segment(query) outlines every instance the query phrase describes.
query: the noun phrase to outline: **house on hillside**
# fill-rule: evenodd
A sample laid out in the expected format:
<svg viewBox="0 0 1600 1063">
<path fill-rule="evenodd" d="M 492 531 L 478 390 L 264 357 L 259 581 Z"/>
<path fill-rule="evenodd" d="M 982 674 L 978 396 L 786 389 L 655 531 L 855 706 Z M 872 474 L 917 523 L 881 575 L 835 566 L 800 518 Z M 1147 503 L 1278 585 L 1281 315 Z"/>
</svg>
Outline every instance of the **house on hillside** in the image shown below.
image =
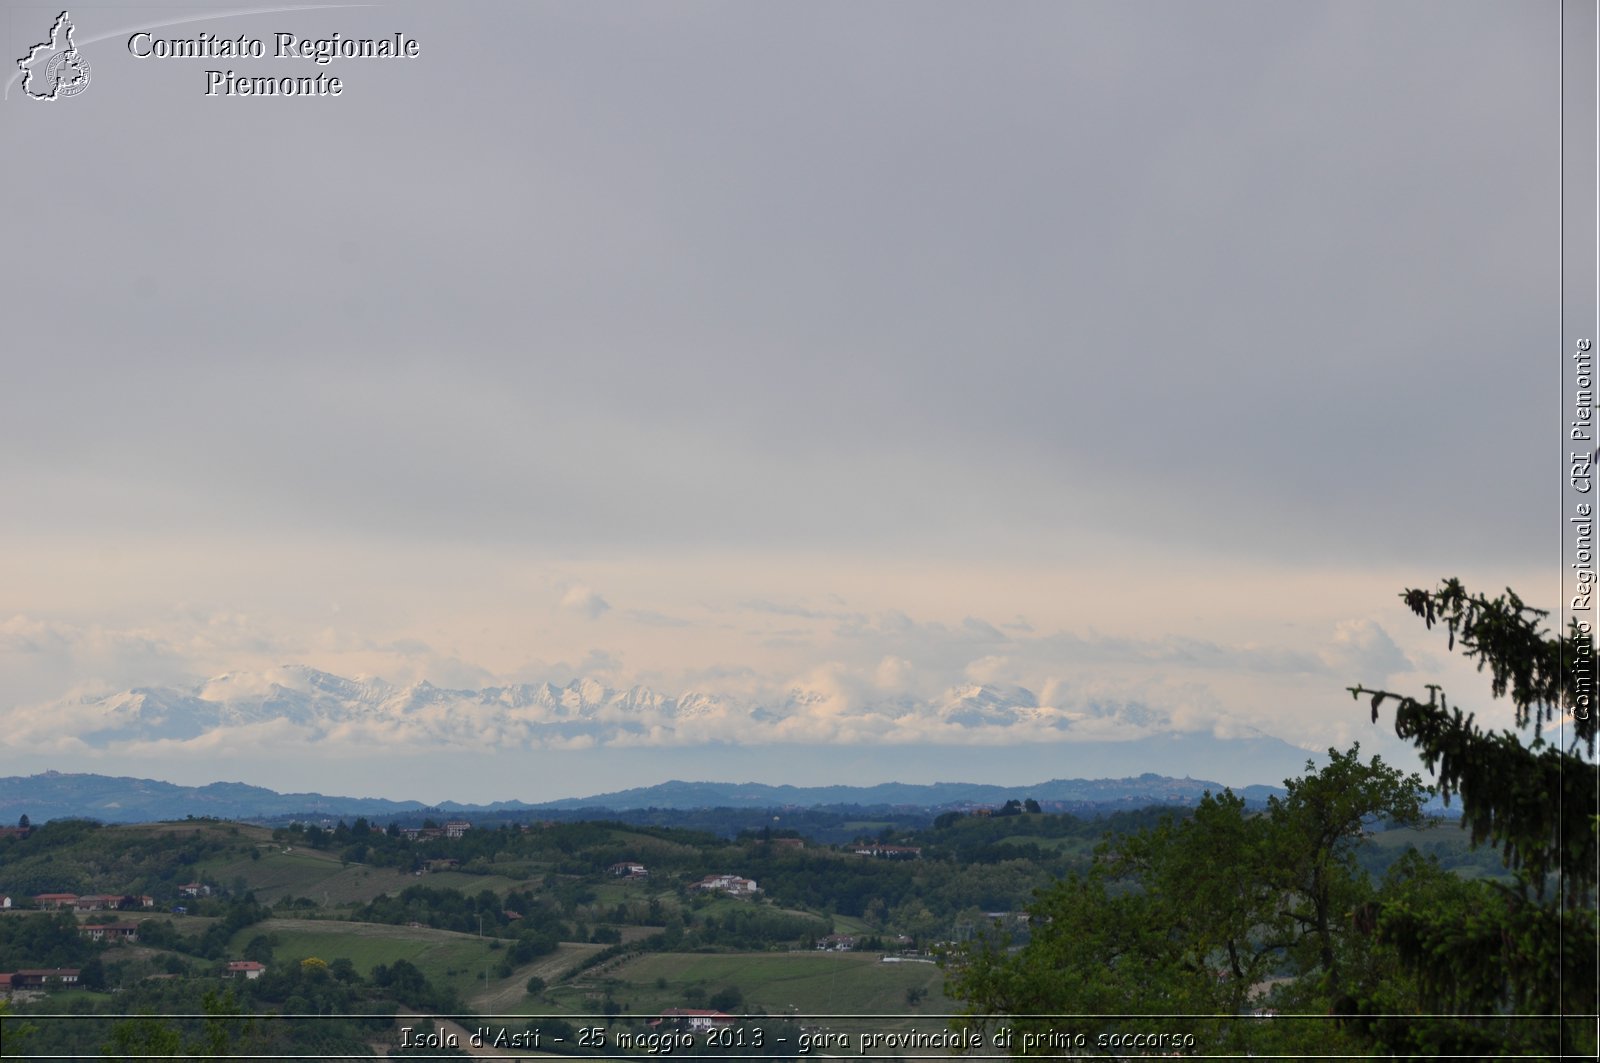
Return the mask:
<svg viewBox="0 0 1600 1063">
<path fill-rule="evenodd" d="M 903 846 L 878 843 L 862 843 L 853 848 L 853 852 L 858 855 L 887 859 L 916 859 L 920 857 L 921 848 L 914 846 Z"/>
<path fill-rule="evenodd" d="M 646 1024 L 654 1027 L 667 1026 L 692 1032 L 702 1032 L 734 1023 L 736 1017 L 720 1011 L 692 1009 L 670 1008 L 661 1012 L 660 1017 Z"/>
<path fill-rule="evenodd" d="M 133 921 L 93 925 L 83 925 L 78 928 L 79 934 L 95 942 L 123 942 L 132 943 L 137 942 L 139 925 Z"/>
<path fill-rule="evenodd" d="M 79 912 L 97 911 L 111 909 L 117 909 L 123 906 L 124 895 L 81 895 L 73 903 L 73 908 Z"/>
<path fill-rule="evenodd" d="M 72 968 L 53 968 L 51 969 L 22 969 L 13 973 L 11 981 L 14 989 L 37 988 L 53 988 L 76 985 L 79 979 L 80 969 Z"/>
<path fill-rule="evenodd" d="M 74 906 L 77 900 L 77 895 L 68 893 L 45 893 L 34 896 L 33 900 L 41 908 L 57 910 Z"/>
<path fill-rule="evenodd" d="M 822 938 L 817 941 L 816 948 L 823 951 L 853 951 L 857 944 L 857 938 L 853 936 L 834 933 Z"/>
<path fill-rule="evenodd" d="M 254 980 L 260 978 L 265 969 L 265 965 L 259 962 L 250 960 L 228 961 L 221 977 L 228 979 L 242 977 L 248 980 Z"/>
<path fill-rule="evenodd" d="M 806 848 L 803 839 L 796 837 L 774 837 L 769 840 L 771 845 L 778 848 L 801 849 Z"/>
<path fill-rule="evenodd" d="M 416 827 L 414 828 L 401 828 L 400 834 L 403 839 L 412 842 L 442 839 L 447 836 L 444 828 L 436 827 Z"/>
<path fill-rule="evenodd" d="M 709 876 L 691 885 L 690 889 L 705 891 L 718 891 L 737 896 L 750 896 L 759 892 L 756 881 L 729 874 Z"/>
<path fill-rule="evenodd" d="M 448 821 L 443 828 L 445 838 L 456 839 L 463 837 L 466 833 L 472 829 L 471 823 L 466 821 Z"/>
<path fill-rule="evenodd" d="M 199 882 L 193 882 L 179 886 L 178 891 L 180 896 L 190 898 L 209 897 L 212 891 L 210 886 Z"/>
<path fill-rule="evenodd" d="M 632 861 L 623 861 L 611 865 L 609 870 L 612 875 L 634 879 L 648 877 L 648 870 L 644 864 Z"/>
</svg>

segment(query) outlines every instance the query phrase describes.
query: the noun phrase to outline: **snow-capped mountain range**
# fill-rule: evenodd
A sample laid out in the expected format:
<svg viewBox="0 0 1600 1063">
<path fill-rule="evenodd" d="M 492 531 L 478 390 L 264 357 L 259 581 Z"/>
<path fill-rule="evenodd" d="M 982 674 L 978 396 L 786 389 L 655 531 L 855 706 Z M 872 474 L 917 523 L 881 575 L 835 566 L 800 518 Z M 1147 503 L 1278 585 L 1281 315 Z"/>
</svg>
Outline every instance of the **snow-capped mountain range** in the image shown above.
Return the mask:
<svg viewBox="0 0 1600 1063">
<path fill-rule="evenodd" d="M 267 671 L 226 673 L 188 687 L 146 687 L 61 700 L 45 709 L 12 710 L 7 723 L 18 738 L 46 731 L 98 749 L 123 743 L 186 742 L 221 730 L 256 729 L 264 737 L 316 739 L 367 738 L 395 745 L 491 741 L 497 744 L 580 748 L 598 745 L 671 745 L 710 741 L 958 740 L 985 731 L 1015 732 L 1017 740 L 1072 731 L 1102 738 L 1107 727 L 1137 731 L 1160 722 L 1162 715 L 1141 704 L 1093 704 L 1071 710 L 1043 704 L 1032 691 L 1016 686 L 968 684 L 923 701 L 900 694 L 845 697 L 834 691 L 795 686 L 760 700 L 692 690 L 670 696 L 640 685 L 618 690 L 589 677 L 565 684 L 525 683 L 471 690 L 442 688 L 425 681 L 399 686 L 374 677 L 347 678 L 303 666 L 289 665 Z"/>
</svg>

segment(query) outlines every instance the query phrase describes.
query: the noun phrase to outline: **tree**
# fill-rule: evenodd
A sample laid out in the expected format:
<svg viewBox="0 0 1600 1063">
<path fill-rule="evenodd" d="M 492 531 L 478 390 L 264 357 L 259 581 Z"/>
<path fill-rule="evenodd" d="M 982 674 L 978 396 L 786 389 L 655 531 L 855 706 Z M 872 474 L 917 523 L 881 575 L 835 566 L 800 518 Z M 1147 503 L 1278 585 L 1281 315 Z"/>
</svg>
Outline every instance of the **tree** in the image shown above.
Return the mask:
<svg viewBox="0 0 1600 1063">
<path fill-rule="evenodd" d="M 241 953 L 243 959 L 258 962 L 269 967 L 273 961 L 273 936 L 265 934 L 257 934 L 252 937 L 244 947 Z"/>
<path fill-rule="evenodd" d="M 1408 777 L 1375 755 L 1367 765 L 1360 764 L 1358 743 L 1346 754 L 1330 748 L 1328 766 L 1313 774 L 1314 764 L 1308 760 L 1306 777 L 1286 780 L 1287 797 L 1269 799 L 1270 818 L 1277 834 L 1274 845 L 1277 874 L 1272 876 L 1292 900 L 1285 914 L 1300 929 L 1302 942 L 1315 949 L 1315 963 L 1301 963 L 1302 969 L 1318 968 L 1331 994 L 1341 990 L 1341 961 L 1335 940 L 1342 935 L 1337 920 L 1370 897 L 1370 886 L 1356 865 L 1354 849 L 1365 828 L 1378 819 L 1411 826 L 1422 819 L 1422 799 L 1430 792 L 1415 773 Z"/>
<path fill-rule="evenodd" d="M 1564 635 L 1548 635 L 1542 624 L 1548 613 L 1528 606 L 1511 590 L 1493 599 L 1470 593 L 1454 578 L 1432 591 L 1406 589 L 1400 597 L 1429 629 L 1442 622 L 1449 642 L 1490 674 L 1492 698 L 1510 698 L 1516 730 L 1487 731 L 1449 702 L 1441 686 L 1429 683 L 1427 699 L 1357 686 L 1352 696 L 1369 698 L 1375 724 L 1385 703 L 1395 703 L 1395 732 L 1415 745 L 1425 765 L 1437 774 L 1446 802 L 1457 796 L 1474 844 L 1490 843 L 1515 873 L 1515 885 L 1480 888 L 1468 899 L 1427 894 L 1392 900 L 1373 911 L 1368 921 L 1375 939 L 1417 978 L 1427 1010 L 1459 1017 L 1404 1021 L 1386 1020 L 1383 1001 L 1359 1001 L 1358 1025 L 1381 1049 L 1493 1055 L 1516 1053 L 1594 1053 L 1597 973 L 1595 899 L 1600 781 L 1592 764 L 1596 735 L 1593 695 L 1593 643 L 1589 632 L 1574 617 Z M 1559 716 L 1558 743 L 1547 740 L 1547 729 Z M 1587 684 L 1579 667 L 1587 662 Z"/>
<path fill-rule="evenodd" d="M 237 1041 L 243 1036 L 253 1033 L 254 1022 L 246 1019 L 242 1007 L 229 988 L 220 994 L 213 990 L 206 991 L 202 999 L 202 1008 L 206 1016 L 199 1042 L 191 1047 L 198 1058 L 213 1059 L 226 1058 L 232 1051 Z"/>
<path fill-rule="evenodd" d="M 0 999 L 0 1030 L 3 1030 L 3 1041 L 0 1041 L 0 1057 L 8 1053 L 17 1057 L 22 1055 L 27 1041 L 39 1031 L 36 1025 L 20 1022 L 13 1013 L 12 1002 L 7 999 Z"/>
<path fill-rule="evenodd" d="M 80 968 L 78 983 L 81 988 L 98 991 L 106 989 L 106 974 L 102 960 L 97 955 L 82 964 Z"/>
<path fill-rule="evenodd" d="M 1187 1019 L 1163 1018 L 1159 1026 L 1204 1052 L 1266 1050 L 1289 1053 L 1357 1047 L 1355 1038 L 1323 1024 L 1249 1024 L 1235 1018 L 1257 1004 L 1271 976 L 1287 977 L 1297 1010 L 1327 1014 L 1348 969 L 1366 970 L 1362 941 L 1353 940 L 1351 912 L 1372 893 L 1350 851 L 1371 819 L 1415 819 L 1424 789 L 1418 776 L 1406 776 L 1375 757 L 1363 764 L 1357 747 L 1345 753 L 1330 749 L 1328 766 L 1285 784 L 1289 794 L 1255 815 L 1230 791 L 1204 797 L 1191 816 L 1168 816 L 1155 827 L 1102 843 L 1089 870 L 1050 887 L 1030 909 L 1032 936 L 1019 950 L 997 936 L 979 939 L 949 959 L 947 994 L 967 1001 L 968 1024 L 979 1029 L 998 1022 L 1016 1034 L 1044 1034 L 1058 1024 L 1047 1016 L 1096 1016 L 1094 1036 L 1139 1036 L 1152 1029 L 1148 1016 L 1191 1016 Z M 1144 1049 L 1189 1047 L 1171 1042 L 1135 1042 Z"/>
<path fill-rule="evenodd" d="M 708 1007 L 718 1011 L 731 1012 L 742 1006 L 744 999 L 742 992 L 737 986 L 727 985 L 711 996 L 708 1002 Z"/>
<path fill-rule="evenodd" d="M 110 1059 L 178 1058 L 182 1050 L 182 1033 L 174 1023 L 161 1021 L 153 1017 L 140 1017 L 121 1021 L 113 1025 L 108 1041 L 100 1046 L 101 1056 Z"/>
<path fill-rule="evenodd" d="M 23 830 L 27 830 L 31 828 L 31 820 L 27 814 L 23 814 L 19 817 L 18 824 L 19 828 Z"/>
</svg>

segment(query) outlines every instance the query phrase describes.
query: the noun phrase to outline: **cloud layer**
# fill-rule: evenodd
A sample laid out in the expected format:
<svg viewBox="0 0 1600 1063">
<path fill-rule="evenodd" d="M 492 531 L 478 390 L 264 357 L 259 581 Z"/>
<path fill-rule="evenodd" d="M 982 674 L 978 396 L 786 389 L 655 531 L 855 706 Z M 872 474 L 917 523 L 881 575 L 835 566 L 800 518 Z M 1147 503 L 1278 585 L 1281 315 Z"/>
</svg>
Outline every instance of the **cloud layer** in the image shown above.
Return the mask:
<svg viewBox="0 0 1600 1063">
<path fill-rule="evenodd" d="M 1152 639 L 1003 630 L 974 616 L 954 625 L 915 621 L 899 610 L 872 616 L 760 604 L 746 605 L 749 615 L 778 615 L 831 629 L 833 656 L 795 673 L 688 669 L 670 694 L 633 679 L 623 663 L 597 649 L 576 665 L 554 666 L 570 676 L 561 680 L 481 682 L 489 673 L 410 638 L 376 645 L 350 645 L 325 635 L 322 648 L 408 662 L 415 672 L 453 675 L 475 685 L 442 687 L 424 677 L 397 684 L 368 674 L 350 678 L 299 664 L 232 671 L 196 681 L 147 682 L 120 690 L 100 680 L 52 699 L 0 709 L 0 721 L 14 750 L 41 753 L 220 751 L 311 742 L 354 752 L 416 752 L 432 748 L 567 749 L 610 747 L 681 749 L 705 745 L 968 745 L 994 747 L 1066 742 L 1127 741 L 1157 735 L 1257 736 L 1269 733 L 1248 699 L 1229 699 L 1217 680 L 1254 676 L 1266 684 L 1311 684 L 1334 691 L 1338 676 L 1385 677 L 1411 669 L 1410 661 L 1376 622 L 1345 622 L 1318 653 L 1166 636 Z M 208 658 L 260 656 L 284 646 L 284 641 L 252 633 L 244 618 L 211 617 L 187 637 L 159 638 L 153 630 L 111 631 L 15 617 L 0 626 L 0 661 L 24 671 L 33 657 L 83 675 L 95 667 L 169 677 Z M 598 595 L 586 587 L 565 594 L 558 609 L 596 620 Z M 805 628 L 796 628 L 802 661 L 813 651 Z"/>
<path fill-rule="evenodd" d="M 0 717 L 20 751 L 201 749 L 223 766 L 242 748 L 406 750 L 483 741 L 515 749 L 684 750 L 722 742 L 850 749 L 905 742 L 1011 749 L 1141 734 L 1274 736 L 1317 747 L 1372 731 L 1342 688 L 1408 672 L 1469 686 L 1395 604 L 1397 591 L 1455 574 L 1478 588 L 1547 586 L 1556 561 L 1546 505 L 1551 382 L 1527 360 L 1548 342 L 1559 271 L 1552 146 L 1559 142 L 1559 7 L 1478 0 L 1082 3 L 896 3 L 485 3 L 198 14 L 181 32 L 416 37 L 419 60 L 339 68 L 351 88 L 329 107 L 263 97 L 219 115 L 194 62 L 134 60 L 114 31 L 174 15 L 135 4 L 74 14 L 95 83 L 80 98 L 6 110 L 9 154 L 49 164 L 0 168 L 8 305 L 0 367 Z M 507 60 L 463 66 L 482 52 L 486 25 Z"/>
<path fill-rule="evenodd" d="M 835 671 L 824 668 L 775 699 L 755 702 L 695 690 L 669 697 L 643 687 L 615 690 L 595 681 L 453 690 L 422 683 L 399 688 L 377 679 L 352 680 L 301 667 L 284 667 L 268 673 L 225 674 L 190 688 L 152 687 L 58 701 L 43 712 L 12 712 L 0 717 L 15 748 L 43 752 L 160 752 L 165 745 L 207 751 L 297 741 L 406 752 L 429 748 L 574 749 L 607 746 L 691 747 L 707 744 L 960 744 L 1007 745 L 1064 740 L 1119 741 L 1192 730 L 1201 720 L 1144 704 L 1109 700 L 1055 684 L 1053 705 L 1024 687 L 973 683 L 951 689 L 929 701 L 875 693 Z"/>
</svg>

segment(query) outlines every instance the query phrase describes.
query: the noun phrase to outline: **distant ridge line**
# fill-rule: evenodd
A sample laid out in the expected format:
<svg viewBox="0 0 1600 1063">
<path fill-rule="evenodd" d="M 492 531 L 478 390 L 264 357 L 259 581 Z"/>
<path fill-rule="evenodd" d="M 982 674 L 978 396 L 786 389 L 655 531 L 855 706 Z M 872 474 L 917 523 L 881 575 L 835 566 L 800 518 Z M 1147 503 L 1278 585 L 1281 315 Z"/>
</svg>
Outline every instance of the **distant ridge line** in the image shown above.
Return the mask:
<svg viewBox="0 0 1600 1063">
<path fill-rule="evenodd" d="M 298 815 L 336 817 L 387 817 L 434 812 L 478 813 L 597 810 L 751 808 L 897 807 L 933 810 L 1002 806 L 1006 801 L 1034 799 L 1044 806 L 1080 805 L 1138 807 L 1161 804 L 1192 805 L 1206 792 L 1220 793 L 1225 787 L 1213 781 L 1146 774 L 1122 779 L 1054 779 L 1023 787 L 967 783 L 844 785 L 809 787 L 764 784 L 670 781 L 659 785 L 539 803 L 515 800 L 478 804 L 412 801 L 281 792 L 237 782 L 216 782 L 194 788 L 157 780 L 47 771 L 36 775 L 0 777 L 0 824 L 27 815 L 35 824 L 58 818 L 86 817 L 116 824 L 207 816 L 224 819 L 267 819 Z M 1249 786 L 1234 791 L 1252 804 L 1285 792 L 1279 787 Z"/>
</svg>

